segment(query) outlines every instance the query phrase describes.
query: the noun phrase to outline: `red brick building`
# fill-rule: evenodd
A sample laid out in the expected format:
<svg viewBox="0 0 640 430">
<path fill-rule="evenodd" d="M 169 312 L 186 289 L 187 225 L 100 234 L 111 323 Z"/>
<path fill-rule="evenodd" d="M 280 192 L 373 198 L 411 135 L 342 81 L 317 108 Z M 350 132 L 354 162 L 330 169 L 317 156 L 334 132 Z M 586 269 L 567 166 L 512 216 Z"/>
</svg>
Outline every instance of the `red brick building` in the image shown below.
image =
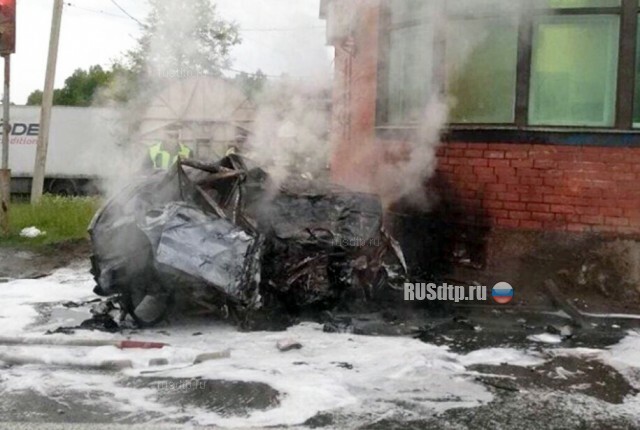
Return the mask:
<svg viewBox="0 0 640 430">
<path fill-rule="evenodd" d="M 446 92 L 448 100 L 453 100 L 437 152 L 437 166 L 431 180 L 447 203 L 458 210 L 464 222 L 504 228 L 625 234 L 640 233 L 640 109 L 639 0 L 527 0 L 523 7 L 505 8 L 511 2 L 488 0 L 323 0 L 321 14 L 327 21 L 329 41 L 335 47 L 334 110 L 332 124 L 332 174 L 337 181 L 352 185 L 373 184 L 376 170 L 395 161 L 406 141 L 420 144 L 421 115 L 431 95 Z M 464 61 L 452 66 L 462 56 Z"/>
</svg>

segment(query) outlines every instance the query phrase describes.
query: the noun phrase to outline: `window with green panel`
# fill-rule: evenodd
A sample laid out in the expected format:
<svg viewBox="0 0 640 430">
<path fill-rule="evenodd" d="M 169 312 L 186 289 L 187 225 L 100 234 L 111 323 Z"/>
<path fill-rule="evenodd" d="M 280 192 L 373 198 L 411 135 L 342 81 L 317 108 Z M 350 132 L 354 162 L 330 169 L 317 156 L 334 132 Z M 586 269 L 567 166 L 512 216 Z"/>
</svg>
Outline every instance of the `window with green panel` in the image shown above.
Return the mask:
<svg viewBox="0 0 640 430">
<path fill-rule="evenodd" d="M 433 69 L 433 31 L 428 22 L 421 25 L 401 28 L 392 31 L 390 35 L 390 60 L 388 66 L 388 93 L 387 102 L 388 122 L 392 124 L 413 123 L 419 120 L 427 103 L 427 99 L 432 91 Z"/>
<path fill-rule="evenodd" d="M 621 0 L 542 0 L 541 3 L 546 4 L 547 7 L 556 8 L 577 8 L 600 7 L 617 7 L 621 6 Z"/>
<path fill-rule="evenodd" d="M 533 125 L 612 126 L 615 121 L 615 111 L 619 34 L 619 17 L 612 15 L 578 15 L 576 16 L 549 16 L 538 19 L 534 26 L 531 73 L 529 123 Z"/>
<path fill-rule="evenodd" d="M 426 18 L 431 14 L 430 9 L 433 5 L 423 0 L 391 0 L 391 27 L 389 35 L 388 94 L 386 102 L 387 122 L 394 124 L 413 123 L 418 122 L 425 108 L 429 95 L 432 91 L 434 38 L 432 23 Z"/>
<path fill-rule="evenodd" d="M 518 28 L 516 22 L 495 18 L 493 19 L 459 20 L 450 22 L 447 38 L 446 51 L 447 75 L 448 79 L 447 87 L 451 102 L 451 121 L 457 123 L 510 123 L 514 121 L 514 117 L 517 59 Z"/>
<path fill-rule="evenodd" d="M 445 12 L 451 16 L 467 16 L 481 17 L 496 16 L 497 13 L 505 16 L 521 10 L 532 1 L 540 1 L 538 0 L 513 0 L 509 1 L 501 0 L 444 0 Z"/>
<path fill-rule="evenodd" d="M 445 86 L 450 100 L 450 122 L 466 124 L 520 124 L 536 126 L 564 126 L 613 127 L 616 121 L 621 18 L 630 11 L 621 5 L 637 0 L 515 0 L 506 7 L 497 7 L 494 0 L 471 2 L 467 0 L 428 1 L 422 0 L 388 0 L 392 6 L 388 37 L 389 55 L 385 69 L 388 75 L 384 90 L 382 117 L 388 124 L 418 123 L 429 97 Z M 634 124 L 640 129 L 640 73 L 637 73 Z M 516 110 L 516 96 L 528 93 L 528 107 L 522 105 Z M 533 32 L 523 31 L 522 23 L 533 23 Z M 640 35 L 638 35 L 637 71 L 640 70 Z M 630 61 L 626 50 L 620 61 L 624 65 Z M 528 76 L 518 79 L 518 70 L 529 71 Z M 544 6 L 533 13 L 528 8 L 532 5 Z M 446 76 L 446 82 L 435 82 L 434 78 L 442 76 Z M 530 63 L 517 63 L 527 57 L 530 49 Z"/>
</svg>

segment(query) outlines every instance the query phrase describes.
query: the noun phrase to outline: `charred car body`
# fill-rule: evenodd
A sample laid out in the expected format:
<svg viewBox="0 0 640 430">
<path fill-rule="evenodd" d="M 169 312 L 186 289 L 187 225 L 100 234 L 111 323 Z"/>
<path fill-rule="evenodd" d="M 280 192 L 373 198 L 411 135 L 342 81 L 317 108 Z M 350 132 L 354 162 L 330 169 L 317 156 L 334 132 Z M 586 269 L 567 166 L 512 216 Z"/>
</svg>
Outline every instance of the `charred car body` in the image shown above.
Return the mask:
<svg viewBox="0 0 640 430">
<path fill-rule="evenodd" d="M 97 283 L 95 291 L 99 296 L 117 296 L 123 310 L 140 325 L 157 323 L 172 309 L 201 309 L 205 312 L 228 312 L 242 322 L 251 313 L 260 309 L 281 309 L 294 314 L 302 311 L 331 309 L 343 299 L 356 298 L 373 301 L 380 291 L 390 289 L 390 276 L 403 272 L 404 260 L 397 244 L 383 229 L 381 203 L 376 195 L 352 192 L 336 185 L 294 178 L 276 186 L 263 169 L 247 167 L 248 160 L 233 154 L 212 164 L 190 160 L 178 161 L 169 172 L 157 174 L 131 185 L 106 203 L 93 219 L 89 229 L 92 242 L 92 271 Z"/>
</svg>

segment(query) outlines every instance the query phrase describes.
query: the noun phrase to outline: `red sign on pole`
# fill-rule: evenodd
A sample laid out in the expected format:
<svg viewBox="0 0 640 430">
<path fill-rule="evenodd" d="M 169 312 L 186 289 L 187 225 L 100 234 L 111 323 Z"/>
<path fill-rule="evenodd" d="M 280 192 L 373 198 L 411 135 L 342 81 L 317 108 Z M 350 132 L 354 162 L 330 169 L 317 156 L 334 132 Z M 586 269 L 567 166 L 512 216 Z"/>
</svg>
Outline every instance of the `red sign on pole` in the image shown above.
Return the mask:
<svg viewBox="0 0 640 430">
<path fill-rule="evenodd" d="M 0 0 L 0 55 L 7 55 L 15 52 L 16 32 L 16 0 Z"/>
</svg>

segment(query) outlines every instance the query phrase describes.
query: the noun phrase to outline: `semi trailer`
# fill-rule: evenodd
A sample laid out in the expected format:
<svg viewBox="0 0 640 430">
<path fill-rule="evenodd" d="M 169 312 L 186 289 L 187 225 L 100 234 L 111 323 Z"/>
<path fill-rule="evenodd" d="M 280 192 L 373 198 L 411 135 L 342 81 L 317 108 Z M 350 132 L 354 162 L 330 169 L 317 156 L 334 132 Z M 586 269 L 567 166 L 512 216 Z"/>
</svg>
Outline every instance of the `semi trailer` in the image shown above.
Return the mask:
<svg viewBox="0 0 640 430">
<path fill-rule="evenodd" d="M 64 195 L 80 195 L 97 193 L 104 179 L 113 175 L 124 158 L 117 138 L 118 120 L 115 110 L 107 108 L 54 106 L 52 113 L 44 188 L 45 192 Z M 11 171 L 11 193 L 25 195 L 30 193 L 36 153 L 37 142 L 40 129 L 40 106 L 11 106 L 11 129 L 9 143 L 9 167 Z"/>
</svg>

